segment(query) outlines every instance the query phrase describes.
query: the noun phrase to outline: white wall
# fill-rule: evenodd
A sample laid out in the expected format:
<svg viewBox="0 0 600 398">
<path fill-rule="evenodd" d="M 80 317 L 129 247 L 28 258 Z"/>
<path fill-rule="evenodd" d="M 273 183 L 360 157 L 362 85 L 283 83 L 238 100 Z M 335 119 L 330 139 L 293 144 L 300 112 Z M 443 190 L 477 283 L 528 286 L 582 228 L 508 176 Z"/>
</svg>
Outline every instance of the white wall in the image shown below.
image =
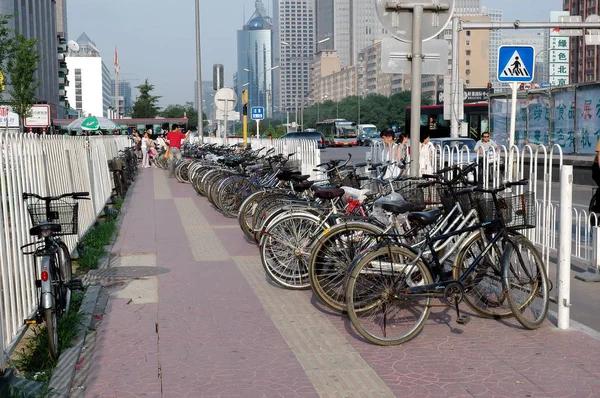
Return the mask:
<svg viewBox="0 0 600 398">
<path fill-rule="evenodd" d="M 105 113 L 103 101 L 103 85 L 102 58 L 98 57 L 66 57 L 69 84 L 66 88 L 67 97 L 70 104 L 74 109 L 77 105 L 76 96 L 76 88 L 75 69 L 81 69 L 82 111 L 84 116 L 90 114 L 93 116 L 104 116 Z"/>
</svg>

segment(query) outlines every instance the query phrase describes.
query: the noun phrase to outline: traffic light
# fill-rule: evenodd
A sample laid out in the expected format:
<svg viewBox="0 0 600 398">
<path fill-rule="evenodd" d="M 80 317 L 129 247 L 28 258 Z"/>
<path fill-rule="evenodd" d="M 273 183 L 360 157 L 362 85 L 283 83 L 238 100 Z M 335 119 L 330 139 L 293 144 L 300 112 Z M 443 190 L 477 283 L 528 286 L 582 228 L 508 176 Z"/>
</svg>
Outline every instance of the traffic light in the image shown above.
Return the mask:
<svg viewBox="0 0 600 398">
<path fill-rule="evenodd" d="M 248 90 L 243 90 L 242 93 L 242 103 L 243 105 L 247 105 L 249 101 Z"/>
</svg>

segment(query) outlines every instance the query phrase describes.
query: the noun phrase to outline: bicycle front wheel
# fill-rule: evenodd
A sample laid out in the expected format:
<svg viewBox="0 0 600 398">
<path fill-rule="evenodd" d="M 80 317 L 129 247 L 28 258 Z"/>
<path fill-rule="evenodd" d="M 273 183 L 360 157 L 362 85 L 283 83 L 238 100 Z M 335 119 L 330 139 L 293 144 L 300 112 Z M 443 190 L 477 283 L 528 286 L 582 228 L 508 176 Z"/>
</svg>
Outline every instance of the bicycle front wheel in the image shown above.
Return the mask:
<svg viewBox="0 0 600 398">
<path fill-rule="evenodd" d="M 401 246 L 384 246 L 366 255 L 352 266 L 346 289 L 346 300 L 347 312 L 354 327 L 364 338 L 373 343 L 381 345 L 398 345 L 412 339 L 421 331 L 430 313 L 431 298 L 423 295 L 414 295 L 406 293 L 406 289 L 417 286 L 427 285 L 433 283 L 431 273 L 425 264 L 420 260 L 416 261 L 416 255 L 411 249 Z"/>
<path fill-rule="evenodd" d="M 57 317 L 56 312 L 52 309 L 45 309 L 43 314 L 45 325 L 47 330 L 48 342 L 48 347 L 50 355 L 53 360 L 56 360 L 58 356 L 58 342 Z"/>
<path fill-rule="evenodd" d="M 540 327 L 546 318 L 549 307 L 549 294 L 548 281 L 543 261 L 538 251 L 532 242 L 524 236 L 518 236 L 507 241 L 502 261 L 503 283 L 507 292 L 507 299 L 515 317 L 526 329 L 535 329 Z"/>
</svg>

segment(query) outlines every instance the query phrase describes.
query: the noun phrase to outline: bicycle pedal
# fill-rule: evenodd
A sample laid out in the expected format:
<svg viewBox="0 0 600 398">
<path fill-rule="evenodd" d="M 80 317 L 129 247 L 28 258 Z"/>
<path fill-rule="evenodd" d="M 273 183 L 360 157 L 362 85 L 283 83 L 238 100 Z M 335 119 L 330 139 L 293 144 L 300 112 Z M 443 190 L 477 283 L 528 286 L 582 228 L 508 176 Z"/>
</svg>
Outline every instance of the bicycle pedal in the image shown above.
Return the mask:
<svg viewBox="0 0 600 398">
<path fill-rule="evenodd" d="M 456 322 L 459 324 L 464 325 L 468 324 L 471 320 L 471 317 L 466 315 L 461 315 L 457 317 Z"/>
<path fill-rule="evenodd" d="M 28 318 L 24 320 L 24 324 L 27 325 L 37 325 L 38 323 L 37 319 L 35 318 Z"/>
<path fill-rule="evenodd" d="M 84 289 L 82 280 L 80 279 L 73 279 L 66 283 L 66 286 L 71 290 L 82 290 Z"/>
</svg>

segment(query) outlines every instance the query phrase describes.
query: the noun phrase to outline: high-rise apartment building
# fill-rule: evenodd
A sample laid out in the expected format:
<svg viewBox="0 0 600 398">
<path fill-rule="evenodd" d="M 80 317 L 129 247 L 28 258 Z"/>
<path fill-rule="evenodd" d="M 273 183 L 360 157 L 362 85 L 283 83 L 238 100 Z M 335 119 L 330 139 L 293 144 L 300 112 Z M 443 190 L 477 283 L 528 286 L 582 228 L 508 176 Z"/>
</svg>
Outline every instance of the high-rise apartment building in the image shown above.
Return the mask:
<svg viewBox="0 0 600 398">
<path fill-rule="evenodd" d="M 570 84 L 589 82 L 595 82 L 600 80 L 600 47 L 593 45 L 585 45 L 585 37 L 571 37 L 569 54 L 570 64 Z M 570 15 L 580 15 L 585 22 L 589 15 L 599 15 L 600 11 L 600 2 L 593 0 L 584 1 L 564 0 L 563 5 L 563 10 L 568 11 Z"/>
<path fill-rule="evenodd" d="M 273 7 L 274 26 L 273 37 L 274 65 L 280 67 L 273 70 L 273 102 L 277 107 L 277 113 L 283 113 L 303 108 L 310 89 L 310 76 L 315 48 L 315 0 L 274 0 Z"/>
<path fill-rule="evenodd" d="M 247 89 L 249 96 L 249 106 L 265 106 L 267 118 L 271 116 L 273 103 L 271 94 L 273 90 L 273 68 L 280 65 L 273 65 L 272 40 L 272 19 L 268 16 L 261 0 L 256 0 L 256 10 L 244 26 L 242 30 L 238 30 L 237 39 L 238 59 L 237 68 L 237 90 L 238 98 L 241 98 L 241 92 Z"/>
<path fill-rule="evenodd" d="M 110 71 L 104 62 L 94 42 L 84 32 L 77 40 L 79 47 L 79 52 L 74 52 L 69 50 L 66 60 L 68 67 L 68 80 L 71 82 L 66 91 L 69 102 L 77 111 L 81 115 L 103 116 L 108 117 L 110 108 L 114 105 L 113 96 L 113 86 Z"/>
<path fill-rule="evenodd" d="M 502 85 L 497 80 L 498 56 L 498 52 L 503 43 L 502 38 L 502 31 L 498 29 L 494 30 L 489 30 L 489 81 L 494 89 L 498 88 Z M 503 11 L 498 9 L 489 9 L 485 7 L 482 7 L 482 14 L 488 16 L 490 22 L 503 22 Z"/>
<path fill-rule="evenodd" d="M 57 19 L 56 1 L 43 0 L 0 0 L 0 13 L 4 15 L 15 15 L 9 21 L 9 27 L 28 38 L 38 39 L 38 50 L 40 58 L 36 72 L 35 77 L 39 85 L 35 91 L 36 102 L 45 103 L 50 106 L 52 118 L 62 118 L 65 113 L 65 109 L 59 105 L 59 60 L 58 53 L 59 43 L 57 35 L 57 21 L 63 21 L 62 15 Z M 2 100 L 9 100 L 8 88 L 2 95 Z"/>
<path fill-rule="evenodd" d="M 125 80 L 119 80 L 119 111 L 118 116 L 128 116 L 132 111 L 132 87 L 130 82 Z M 114 97 L 115 95 L 114 91 L 115 83 L 114 79 L 111 79 L 111 85 L 112 89 L 111 96 Z"/>
</svg>

